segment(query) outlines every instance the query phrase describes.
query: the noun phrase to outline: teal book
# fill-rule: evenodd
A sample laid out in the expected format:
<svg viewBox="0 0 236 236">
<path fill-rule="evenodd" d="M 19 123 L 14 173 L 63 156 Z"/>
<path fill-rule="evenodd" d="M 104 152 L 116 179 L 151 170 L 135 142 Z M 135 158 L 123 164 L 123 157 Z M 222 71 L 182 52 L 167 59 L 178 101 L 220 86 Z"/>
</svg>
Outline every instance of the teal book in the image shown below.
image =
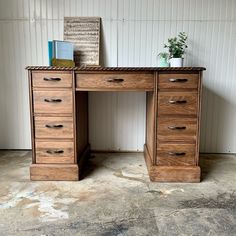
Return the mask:
<svg viewBox="0 0 236 236">
<path fill-rule="evenodd" d="M 53 42 L 52 41 L 48 41 L 48 55 L 49 65 L 52 66 L 53 51 Z"/>
<path fill-rule="evenodd" d="M 73 56 L 74 52 L 73 47 L 73 43 L 66 41 L 53 40 L 53 53 L 52 57 L 56 59 L 72 60 L 72 61 L 74 60 Z"/>
</svg>

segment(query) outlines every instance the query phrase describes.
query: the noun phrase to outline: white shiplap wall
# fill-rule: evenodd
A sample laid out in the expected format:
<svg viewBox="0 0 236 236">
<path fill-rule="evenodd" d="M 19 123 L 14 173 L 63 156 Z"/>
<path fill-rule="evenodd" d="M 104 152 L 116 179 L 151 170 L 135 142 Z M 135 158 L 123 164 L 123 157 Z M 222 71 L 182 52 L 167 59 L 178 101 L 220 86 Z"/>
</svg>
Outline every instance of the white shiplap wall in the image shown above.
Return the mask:
<svg viewBox="0 0 236 236">
<path fill-rule="evenodd" d="M 107 66 L 157 66 L 156 54 L 163 50 L 163 44 L 168 37 L 176 35 L 180 31 L 186 31 L 189 36 L 189 48 L 184 65 L 197 66 L 204 66 L 208 69 L 204 74 L 204 81 L 201 138 L 201 152 L 236 152 L 236 30 L 236 0 L 93 0 L 0 0 L 0 140 L 0 148 L 24 149 L 30 147 L 29 111 L 28 100 L 27 73 L 23 68 L 27 65 L 47 65 L 47 41 L 53 39 L 63 39 L 63 16 L 102 16 L 103 49 L 104 63 Z M 132 150 L 142 150 L 144 141 L 145 127 L 145 93 L 97 93 L 93 92 L 89 95 L 90 127 L 90 139 L 93 149 Z"/>
</svg>

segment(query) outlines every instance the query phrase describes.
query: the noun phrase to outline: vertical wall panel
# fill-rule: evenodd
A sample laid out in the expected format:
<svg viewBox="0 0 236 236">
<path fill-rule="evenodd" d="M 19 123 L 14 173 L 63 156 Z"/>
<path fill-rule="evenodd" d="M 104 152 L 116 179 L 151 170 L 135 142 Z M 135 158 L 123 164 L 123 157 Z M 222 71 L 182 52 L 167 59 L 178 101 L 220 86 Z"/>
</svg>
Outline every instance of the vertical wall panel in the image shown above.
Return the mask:
<svg viewBox="0 0 236 236">
<path fill-rule="evenodd" d="M 236 152 L 236 43 L 236 1 L 232 0 L 148 0 L 40 0 L 0 0 L 0 132 L 0 148 L 30 148 L 30 139 L 27 73 L 24 69 L 25 65 L 47 65 L 47 41 L 54 39 L 63 39 L 63 16 L 102 16 L 102 52 L 104 66 L 157 66 L 157 53 L 164 51 L 163 46 L 168 37 L 176 35 L 179 31 L 186 31 L 189 36 L 189 49 L 185 58 L 185 65 L 192 66 L 204 66 L 208 69 L 204 74 L 201 138 L 201 151 L 206 152 Z M 89 95 L 89 106 L 90 139 L 93 149 L 120 150 L 142 150 L 144 141 L 145 129 L 145 93 L 120 93 L 116 92 L 98 93 L 94 92 Z"/>
</svg>

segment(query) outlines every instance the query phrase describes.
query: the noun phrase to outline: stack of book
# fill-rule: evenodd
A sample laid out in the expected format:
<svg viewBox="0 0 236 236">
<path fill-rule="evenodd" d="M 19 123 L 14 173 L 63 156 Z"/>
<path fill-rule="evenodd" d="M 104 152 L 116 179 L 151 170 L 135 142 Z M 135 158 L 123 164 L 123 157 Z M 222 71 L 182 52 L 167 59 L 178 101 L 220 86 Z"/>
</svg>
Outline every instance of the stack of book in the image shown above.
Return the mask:
<svg viewBox="0 0 236 236">
<path fill-rule="evenodd" d="M 67 67 L 73 67 L 75 66 L 74 59 L 74 55 L 73 44 L 70 42 L 64 41 L 54 40 L 52 41 L 48 41 L 48 50 L 49 64 L 50 66 Z"/>
</svg>

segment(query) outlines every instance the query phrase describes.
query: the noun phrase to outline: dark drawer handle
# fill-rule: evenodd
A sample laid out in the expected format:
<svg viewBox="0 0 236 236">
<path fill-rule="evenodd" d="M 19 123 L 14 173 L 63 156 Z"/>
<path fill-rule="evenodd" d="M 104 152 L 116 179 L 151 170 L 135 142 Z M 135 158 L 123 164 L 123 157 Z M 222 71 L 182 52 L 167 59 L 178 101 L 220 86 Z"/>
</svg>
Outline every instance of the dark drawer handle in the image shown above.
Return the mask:
<svg viewBox="0 0 236 236">
<path fill-rule="evenodd" d="M 110 78 L 105 81 L 115 83 L 120 83 L 124 81 L 124 79 L 120 78 Z"/>
<path fill-rule="evenodd" d="M 47 81 L 61 81 L 61 78 L 56 78 L 54 77 L 50 78 L 46 78 L 45 76 L 44 80 Z"/>
<path fill-rule="evenodd" d="M 54 125 L 46 124 L 45 127 L 50 128 L 63 128 L 63 125 Z"/>
<path fill-rule="evenodd" d="M 180 82 L 181 83 L 189 81 L 188 80 L 188 79 L 174 78 L 170 78 L 169 81 L 172 82 Z"/>
<path fill-rule="evenodd" d="M 173 130 L 181 130 L 186 129 L 186 126 L 169 126 L 168 129 Z"/>
<path fill-rule="evenodd" d="M 62 150 L 47 150 L 46 152 L 49 154 L 61 154 L 65 152 Z"/>
<path fill-rule="evenodd" d="M 172 156 L 183 156 L 187 154 L 184 152 L 169 152 L 168 154 Z"/>
<path fill-rule="evenodd" d="M 183 104 L 188 102 L 185 100 L 169 100 L 169 103 L 172 104 Z"/>
<path fill-rule="evenodd" d="M 49 102 L 56 103 L 62 102 L 62 100 L 60 99 L 44 99 L 45 102 Z"/>
</svg>

